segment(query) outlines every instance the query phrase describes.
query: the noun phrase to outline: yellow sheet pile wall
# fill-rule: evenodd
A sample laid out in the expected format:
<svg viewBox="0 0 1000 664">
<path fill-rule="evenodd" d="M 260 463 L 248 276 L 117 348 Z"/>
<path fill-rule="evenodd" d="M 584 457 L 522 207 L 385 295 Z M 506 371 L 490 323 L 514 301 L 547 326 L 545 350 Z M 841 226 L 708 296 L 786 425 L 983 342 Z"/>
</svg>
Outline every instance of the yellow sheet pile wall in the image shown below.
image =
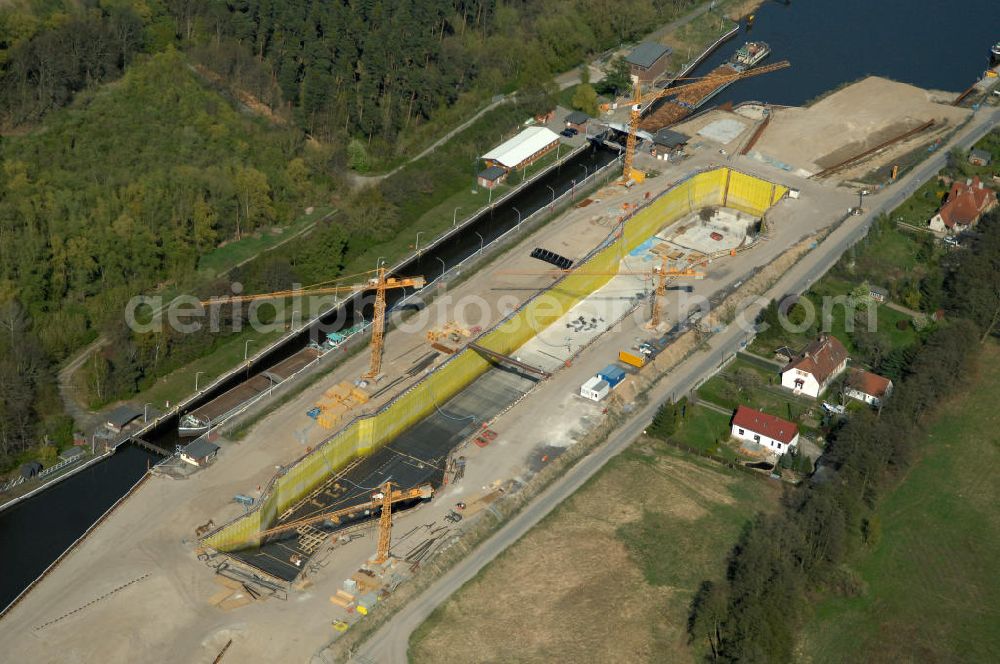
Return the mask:
<svg viewBox="0 0 1000 664">
<path fill-rule="evenodd" d="M 503 354 L 510 354 L 559 318 L 577 303 L 607 283 L 618 269 L 621 258 L 669 223 L 705 206 L 728 206 L 759 217 L 787 192 L 786 188 L 726 168 L 695 174 L 663 194 L 626 222 L 622 234 L 586 261 L 580 273 L 572 273 L 525 303 L 514 313 L 478 340 L 482 346 Z M 277 517 L 354 458 L 369 454 L 424 418 L 483 373 L 490 364 L 475 351 L 467 348 L 374 414 L 356 418 L 274 480 L 271 489 L 254 510 L 229 524 L 205 540 L 205 544 L 220 550 L 230 550 L 254 544 L 256 534 L 274 523 Z"/>
</svg>

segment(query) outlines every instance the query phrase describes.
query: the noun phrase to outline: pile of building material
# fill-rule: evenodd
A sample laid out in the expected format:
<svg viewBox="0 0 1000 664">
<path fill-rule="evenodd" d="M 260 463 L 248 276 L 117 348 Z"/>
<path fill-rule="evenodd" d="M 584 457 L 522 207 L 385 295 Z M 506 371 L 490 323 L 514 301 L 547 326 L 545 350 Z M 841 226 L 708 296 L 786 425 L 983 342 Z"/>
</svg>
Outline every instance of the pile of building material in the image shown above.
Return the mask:
<svg viewBox="0 0 1000 664">
<path fill-rule="evenodd" d="M 261 593 L 245 583 L 223 576 L 218 575 L 214 577 L 214 582 L 222 587 L 218 592 L 209 598 L 209 604 L 213 605 L 224 611 L 228 611 L 248 605 L 255 601 L 267 599 L 267 595 Z"/>
<path fill-rule="evenodd" d="M 316 418 L 320 425 L 326 428 L 331 429 L 344 419 L 352 409 L 367 402 L 369 397 L 365 391 L 347 382 L 342 382 L 327 390 L 315 405 L 319 411 Z"/>
</svg>

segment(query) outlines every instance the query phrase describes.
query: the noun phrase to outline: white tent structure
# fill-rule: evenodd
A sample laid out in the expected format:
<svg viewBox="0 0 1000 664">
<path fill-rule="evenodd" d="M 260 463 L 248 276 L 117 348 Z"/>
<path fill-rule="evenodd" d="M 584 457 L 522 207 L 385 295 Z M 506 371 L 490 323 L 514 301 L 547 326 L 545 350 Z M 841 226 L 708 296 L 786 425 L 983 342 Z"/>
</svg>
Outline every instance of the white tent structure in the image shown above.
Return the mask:
<svg viewBox="0 0 1000 664">
<path fill-rule="evenodd" d="M 489 165 L 498 165 L 511 170 L 533 160 L 556 145 L 559 140 L 559 136 L 551 130 L 545 127 L 529 127 L 497 147 L 485 154 L 482 158 Z"/>
</svg>

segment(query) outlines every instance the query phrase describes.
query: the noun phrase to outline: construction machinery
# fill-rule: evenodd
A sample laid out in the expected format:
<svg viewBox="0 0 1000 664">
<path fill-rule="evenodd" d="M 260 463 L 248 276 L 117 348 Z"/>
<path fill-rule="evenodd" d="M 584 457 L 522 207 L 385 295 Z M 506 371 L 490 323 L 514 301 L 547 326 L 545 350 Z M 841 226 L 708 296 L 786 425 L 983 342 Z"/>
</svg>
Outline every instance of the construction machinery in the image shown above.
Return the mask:
<svg viewBox="0 0 1000 664">
<path fill-rule="evenodd" d="M 720 85 L 726 85 L 732 82 L 779 70 L 789 67 L 790 63 L 786 60 L 741 72 L 732 75 L 703 77 L 695 79 L 683 79 L 689 82 L 676 86 L 662 89 L 658 89 L 643 95 L 639 81 L 633 77 L 633 87 L 634 93 L 630 108 L 623 172 L 623 181 L 630 181 L 641 182 L 645 177 L 644 173 L 633 168 L 633 164 L 638 128 L 645 107 L 660 99 L 694 87 L 703 86 L 709 79 Z"/>
<path fill-rule="evenodd" d="M 381 511 L 379 522 L 379 537 L 375 556 L 372 560 L 377 564 L 387 561 L 391 534 L 391 509 L 394 504 L 409 501 L 427 499 L 433 495 L 433 486 L 428 483 L 404 490 L 390 482 L 386 482 L 377 490 L 372 493 L 368 501 L 332 511 L 319 513 L 284 523 L 262 531 L 248 538 L 247 545 L 253 544 L 254 539 L 262 543 L 266 538 L 291 532 L 298 532 L 301 536 L 304 532 L 313 533 L 313 525 L 328 521 L 336 525 L 344 520 L 372 514 L 377 510 Z"/>
<path fill-rule="evenodd" d="M 368 371 L 361 376 L 365 380 L 375 379 L 380 374 L 383 349 L 386 304 L 385 297 L 385 290 L 410 287 L 420 289 L 426 284 L 422 276 L 396 278 L 387 276 L 386 268 L 380 264 L 379 269 L 352 276 L 375 275 L 363 283 L 324 285 L 336 282 L 325 282 L 302 288 L 259 294 L 224 296 L 200 302 L 204 305 L 235 304 L 264 300 L 343 293 L 354 293 L 370 290 L 375 290 L 374 314 L 372 325 L 372 338 L 370 346 L 370 362 Z"/>
</svg>

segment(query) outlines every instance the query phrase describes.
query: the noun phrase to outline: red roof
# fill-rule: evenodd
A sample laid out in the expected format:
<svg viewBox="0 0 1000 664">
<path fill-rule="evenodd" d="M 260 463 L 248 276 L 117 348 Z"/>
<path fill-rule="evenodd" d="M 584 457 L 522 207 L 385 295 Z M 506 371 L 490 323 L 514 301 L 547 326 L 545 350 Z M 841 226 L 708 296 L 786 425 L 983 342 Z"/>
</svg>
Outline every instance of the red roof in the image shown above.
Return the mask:
<svg viewBox="0 0 1000 664">
<path fill-rule="evenodd" d="M 981 214 L 993 207 L 997 202 L 997 195 L 993 190 L 984 187 L 978 176 L 964 182 L 953 182 L 946 201 L 939 210 L 939 215 L 947 228 L 952 228 L 957 224 L 968 225 L 977 221 Z"/>
<path fill-rule="evenodd" d="M 790 443 L 798 434 L 797 425 L 777 417 L 740 405 L 733 418 L 733 424 L 739 427 L 770 438 L 786 444 Z"/>
<path fill-rule="evenodd" d="M 848 378 L 847 385 L 852 388 L 870 396 L 880 398 L 884 397 L 891 385 L 891 381 L 887 378 L 870 372 L 858 369 L 851 369 Z"/>
<path fill-rule="evenodd" d="M 823 385 L 848 357 L 847 350 L 837 338 L 829 335 L 823 335 L 808 345 L 802 353 L 782 370 L 782 374 L 791 369 L 798 369 L 812 375 L 820 385 Z"/>
</svg>

